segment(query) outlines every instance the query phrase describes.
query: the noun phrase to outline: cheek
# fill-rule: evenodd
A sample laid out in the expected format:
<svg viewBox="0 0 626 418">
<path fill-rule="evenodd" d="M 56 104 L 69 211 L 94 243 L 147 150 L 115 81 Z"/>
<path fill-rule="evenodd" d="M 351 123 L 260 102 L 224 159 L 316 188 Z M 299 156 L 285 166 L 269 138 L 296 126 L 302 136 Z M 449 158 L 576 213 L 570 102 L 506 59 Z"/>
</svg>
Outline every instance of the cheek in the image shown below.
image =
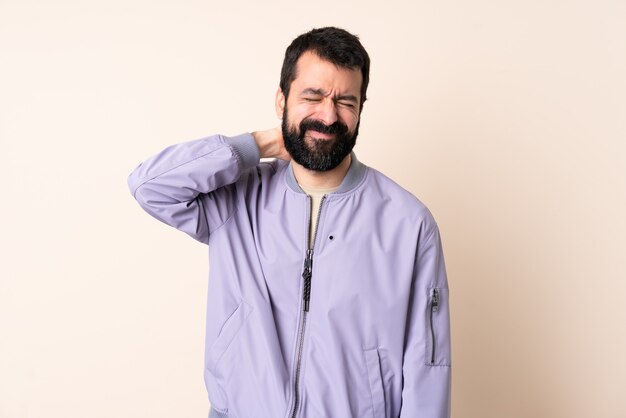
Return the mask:
<svg viewBox="0 0 626 418">
<path fill-rule="evenodd" d="M 311 117 L 315 113 L 306 107 L 300 107 L 298 106 L 288 110 L 288 122 L 293 125 L 299 125 L 302 120 Z"/>
<path fill-rule="evenodd" d="M 344 115 L 343 114 L 341 120 L 342 118 L 343 123 L 347 126 L 350 131 L 354 131 L 359 120 L 359 116 L 355 114 L 351 113 Z"/>
</svg>

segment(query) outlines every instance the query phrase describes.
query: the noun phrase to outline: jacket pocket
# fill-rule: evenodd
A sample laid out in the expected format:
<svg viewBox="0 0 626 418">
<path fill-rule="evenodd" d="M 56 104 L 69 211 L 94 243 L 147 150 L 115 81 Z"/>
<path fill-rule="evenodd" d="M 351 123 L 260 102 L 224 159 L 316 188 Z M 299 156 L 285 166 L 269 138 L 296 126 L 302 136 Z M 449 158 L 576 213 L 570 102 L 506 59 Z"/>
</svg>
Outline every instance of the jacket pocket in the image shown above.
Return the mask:
<svg viewBox="0 0 626 418">
<path fill-rule="evenodd" d="M 381 366 L 378 347 L 371 349 L 363 349 L 365 359 L 368 377 L 372 408 L 374 418 L 385 418 L 385 400 Z"/>
<path fill-rule="evenodd" d="M 451 366 L 450 333 L 450 323 L 448 303 L 449 291 L 447 288 L 429 288 L 426 325 L 427 333 L 426 338 L 426 342 L 425 364 L 432 366 Z"/>
<path fill-rule="evenodd" d="M 215 374 L 220 361 L 223 356 L 231 345 L 233 341 L 246 322 L 253 308 L 243 300 L 241 302 L 229 317 L 225 321 L 215 341 L 209 350 L 207 361 L 207 367 L 211 372 Z"/>
</svg>

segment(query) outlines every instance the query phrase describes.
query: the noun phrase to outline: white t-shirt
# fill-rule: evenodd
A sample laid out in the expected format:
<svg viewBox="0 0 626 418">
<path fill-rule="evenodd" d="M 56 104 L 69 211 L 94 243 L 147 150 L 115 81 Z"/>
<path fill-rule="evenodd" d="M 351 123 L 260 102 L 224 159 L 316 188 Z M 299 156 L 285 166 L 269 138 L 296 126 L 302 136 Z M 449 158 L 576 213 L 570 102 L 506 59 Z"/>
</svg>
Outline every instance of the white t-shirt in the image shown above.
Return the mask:
<svg viewBox="0 0 626 418">
<path fill-rule="evenodd" d="M 338 186 L 331 188 L 318 189 L 316 188 L 310 188 L 301 184 L 300 185 L 301 189 L 308 195 L 311 197 L 311 211 L 309 235 L 309 248 L 313 247 L 315 234 L 315 229 L 317 225 L 317 219 L 322 198 L 325 195 L 334 192 L 340 187 Z"/>
</svg>

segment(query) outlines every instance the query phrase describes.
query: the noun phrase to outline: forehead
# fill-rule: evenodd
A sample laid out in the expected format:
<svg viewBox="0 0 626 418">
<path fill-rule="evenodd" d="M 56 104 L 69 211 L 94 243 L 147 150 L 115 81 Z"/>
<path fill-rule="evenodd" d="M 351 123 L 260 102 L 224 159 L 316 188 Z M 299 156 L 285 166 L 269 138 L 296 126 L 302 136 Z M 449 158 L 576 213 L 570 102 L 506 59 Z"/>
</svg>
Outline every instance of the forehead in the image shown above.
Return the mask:
<svg viewBox="0 0 626 418">
<path fill-rule="evenodd" d="M 360 98 L 360 91 L 362 80 L 361 70 L 357 68 L 351 69 L 339 67 L 329 61 L 325 60 L 321 58 L 313 52 L 307 51 L 301 55 L 296 64 L 296 77 L 292 83 L 291 87 L 291 91 L 298 94 L 307 89 L 320 89 L 335 94 L 350 94 Z"/>
</svg>

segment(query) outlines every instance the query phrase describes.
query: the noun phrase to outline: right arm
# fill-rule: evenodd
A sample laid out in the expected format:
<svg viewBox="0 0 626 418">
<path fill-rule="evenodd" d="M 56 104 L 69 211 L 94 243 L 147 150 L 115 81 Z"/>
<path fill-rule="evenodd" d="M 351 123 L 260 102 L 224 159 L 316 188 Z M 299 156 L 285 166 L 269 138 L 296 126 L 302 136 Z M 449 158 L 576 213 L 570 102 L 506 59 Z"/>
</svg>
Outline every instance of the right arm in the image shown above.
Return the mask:
<svg viewBox="0 0 626 418">
<path fill-rule="evenodd" d="M 128 176 L 128 184 L 131 192 L 142 208 L 155 218 L 188 234 L 199 241 L 208 244 L 210 233 L 224 223 L 234 211 L 236 198 L 234 188 L 230 186 L 238 180 L 243 171 L 257 165 L 261 157 L 284 157 L 280 129 L 276 128 L 271 130 L 240 135 L 230 138 L 217 135 L 171 146 L 143 162 Z"/>
</svg>

